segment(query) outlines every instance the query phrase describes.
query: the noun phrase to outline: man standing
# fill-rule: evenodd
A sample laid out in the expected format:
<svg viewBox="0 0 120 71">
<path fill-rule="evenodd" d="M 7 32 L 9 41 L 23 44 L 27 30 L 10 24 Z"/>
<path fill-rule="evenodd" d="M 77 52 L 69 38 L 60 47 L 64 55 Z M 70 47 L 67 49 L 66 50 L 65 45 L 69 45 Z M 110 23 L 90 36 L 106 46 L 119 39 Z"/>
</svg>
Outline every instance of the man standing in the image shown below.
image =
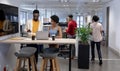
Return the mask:
<svg viewBox="0 0 120 71">
<path fill-rule="evenodd" d="M 77 24 L 73 19 L 73 15 L 68 15 L 67 19 L 68 27 L 66 30 L 67 36 L 67 38 L 75 38 L 76 35 L 75 30 L 77 28 Z M 71 48 L 71 52 L 72 56 L 71 58 L 73 59 L 75 55 L 75 46 Z"/>
<path fill-rule="evenodd" d="M 30 36 L 31 35 L 34 34 L 38 31 L 42 31 L 43 29 L 43 25 L 39 20 L 39 11 L 38 10 L 34 10 L 33 13 L 33 19 L 32 20 L 28 20 L 25 27 L 25 31 L 27 32 L 31 32 Z"/>
<path fill-rule="evenodd" d="M 68 15 L 68 19 L 67 17 L 68 23 L 68 29 L 67 27 L 66 32 L 69 38 L 70 37 L 75 38 L 75 33 L 76 35 L 75 30 L 77 28 L 77 24 L 73 19 L 73 15 Z"/>
<path fill-rule="evenodd" d="M 37 31 L 42 31 L 43 29 L 43 25 L 39 20 L 39 11 L 38 10 L 34 10 L 33 13 L 33 19 L 32 20 L 28 20 L 25 26 L 25 30 L 27 33 L 31 33 L 27 35 L 32 36 L 34 35 L 35 36 Z M 41 47 L 36 44 L 27 44 L 27 46 L 33 47 L 37 48 L 37 51 L 35 53 L 36 62 L 38 62 L 38 47 Z M 42 45 L 41 46 L 42 48 Z"/>
<path fill-rule="evenodd" d="M 95 50 L 94 52 L 95 44 L 96 44 L 97 51 L 98 53 L 99 61 L 99 65 L 102 65 L 102 58 L 101 49 L 100 45 L 102 40 L 102 35 L 103 29 L 102 24 L 97 21 L 99 21 L 99 17 L 95 15 L 96 16 L 93 16 L 92 20 L 92 24 L 90 24 L 90 28 L 92 29 L 92 33 L 90 34 L 92 34 L 91 47 L 91 57 L 92 55 L 91 61 L 94 61 L 95 59 Z"/>
</svg>

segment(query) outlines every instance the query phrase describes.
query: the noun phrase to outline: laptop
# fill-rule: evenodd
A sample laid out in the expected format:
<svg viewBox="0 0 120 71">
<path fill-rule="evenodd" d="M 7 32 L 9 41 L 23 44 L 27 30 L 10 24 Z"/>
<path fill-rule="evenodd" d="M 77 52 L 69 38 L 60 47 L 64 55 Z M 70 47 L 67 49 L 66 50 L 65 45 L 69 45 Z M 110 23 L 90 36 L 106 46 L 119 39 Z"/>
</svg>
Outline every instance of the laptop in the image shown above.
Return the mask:
<svg viewBox="0 0 120 71">
<path fill-rule="evenodd" d="M 48 40 L 49 39 L 48 35 L 48 31 L 38 31 L 36 34 L 36 40 Z"/>
</svg>

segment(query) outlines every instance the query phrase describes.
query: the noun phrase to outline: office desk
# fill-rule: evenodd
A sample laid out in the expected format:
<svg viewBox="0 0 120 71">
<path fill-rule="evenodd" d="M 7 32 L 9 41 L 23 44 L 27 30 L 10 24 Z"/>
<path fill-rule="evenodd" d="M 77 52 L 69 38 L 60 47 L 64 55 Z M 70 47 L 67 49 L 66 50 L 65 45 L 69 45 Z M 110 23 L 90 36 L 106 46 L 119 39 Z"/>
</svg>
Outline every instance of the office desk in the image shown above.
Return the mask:
<svg viewBox="0 0 120 71">
<path fill-rule="evenodd" d="M 12 38 L 5 40 L 0 41 L 0 43 L 4 43 L 15 44 L 19 44 L 23 43 L 28 44 L 70 44 L 69 51 L 70 49 L 69 54 L 69 71 L 71 71 L 71 48 L 72 44 L 75 44 L 76 42 L 76 40 L 74 39 L 69 39 L 63 38 L 61 39 L 57 38 L 53 41 L 50 37 L 48 40 L 31 40 L 31 38 L 21 37 L 14 37 L 16 38 Z"/>
</svg>

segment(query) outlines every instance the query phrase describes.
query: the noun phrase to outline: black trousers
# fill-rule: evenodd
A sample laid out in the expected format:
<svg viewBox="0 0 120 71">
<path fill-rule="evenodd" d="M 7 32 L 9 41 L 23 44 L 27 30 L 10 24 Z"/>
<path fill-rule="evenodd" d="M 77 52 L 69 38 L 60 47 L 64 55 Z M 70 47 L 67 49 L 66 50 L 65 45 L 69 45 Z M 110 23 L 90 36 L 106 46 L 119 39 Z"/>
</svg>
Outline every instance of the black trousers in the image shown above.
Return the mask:
<svg viewBox="0 0 120 71">
<path fill-rule="evenodd" d="M 75 57 L 75 51 L 76 53 L 75 49 L 75 45 L 73 44 L 71 48 L 71 57 Z M 71 38 L 75 39 L 77 37 L 74 35 L 67 35 L 67 38 Z"/>
<path fill-rule="evenodd" d="M 96 45 L 98 56 L 99 60 L 102 60 L 101 47 L 100 46 L 101 42 L 97 42 L 91 41 L 91 55 L 93 60 L 95 57 L 95 45 Z"/>
</svg>

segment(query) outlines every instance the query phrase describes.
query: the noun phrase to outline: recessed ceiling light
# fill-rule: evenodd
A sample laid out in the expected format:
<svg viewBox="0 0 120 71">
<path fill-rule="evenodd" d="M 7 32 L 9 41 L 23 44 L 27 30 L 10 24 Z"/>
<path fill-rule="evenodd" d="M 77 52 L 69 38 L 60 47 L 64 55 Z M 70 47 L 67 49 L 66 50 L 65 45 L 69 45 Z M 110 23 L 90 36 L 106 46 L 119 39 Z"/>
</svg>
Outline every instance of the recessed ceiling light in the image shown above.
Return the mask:
<svg viewBox="0 0 120 71">
<path fill-rule="evenodd" d="M 68 2 L 70 0 L 58 0 L 61 2 Z"/>
<path fill-rule="evenodd" d="M 101 0 L 93 0 L 93 2 L 99 2 Z"/>
</svg>

